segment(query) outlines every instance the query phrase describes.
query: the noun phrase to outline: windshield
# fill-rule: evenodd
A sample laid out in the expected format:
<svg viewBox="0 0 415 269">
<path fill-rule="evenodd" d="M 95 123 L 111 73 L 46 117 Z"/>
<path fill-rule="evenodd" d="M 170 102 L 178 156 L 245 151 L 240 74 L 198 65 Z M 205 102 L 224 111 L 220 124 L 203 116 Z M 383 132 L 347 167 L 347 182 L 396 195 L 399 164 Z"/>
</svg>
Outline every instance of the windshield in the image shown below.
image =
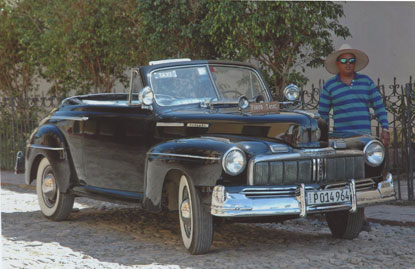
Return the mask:
<svg viewBox="0 0 415 269">
<path fill-rule="evenodd" d="M 213 78 L 218 89 L 223 99 L 237 99 L 242 95 L 246 96 L 249 100 L 253 101 L 253 99 L 260 95 L 263 95 L 264 100 L 269 101 L 268 95 L 260 79 L 256 73 L 252 69 L 241 67 L 217 66 L 210 66 L 210 70 Z"/>
<path fill-rule="evenodd" d="M 269 97 L 260 79 L 254 70 L 242 67 L 211 65 L 208 66 L 177 67 L 153 71 L 150 78 L 151 86 L 154 92 L 156 102 L 162 106 L 169 106 L 194 103 L 199 103 L 208 101 L 231 100 L 237 100 L 240 96 L 244 95 L 249 99 L 253 99 L 262 94 L 265 101 L 269 101 Z"/>
</svg>

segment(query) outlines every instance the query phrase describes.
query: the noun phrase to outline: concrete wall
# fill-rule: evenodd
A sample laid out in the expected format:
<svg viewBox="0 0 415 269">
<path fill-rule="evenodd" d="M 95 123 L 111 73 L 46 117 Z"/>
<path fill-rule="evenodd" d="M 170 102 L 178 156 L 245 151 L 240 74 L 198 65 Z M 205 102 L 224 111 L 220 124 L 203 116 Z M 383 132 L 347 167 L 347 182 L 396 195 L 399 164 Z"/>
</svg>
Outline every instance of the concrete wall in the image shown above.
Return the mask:
<svg viewBox="0 0 415 269">
<path fill-rule="evenodd" d="M 346 39 L 333 37 L 333 43 L 336 50 L 344 43 L 348 43 L 353 47 L 361 50 L 368 54 L 370 61 L 368 66 L 360 72 L 367 74 L 376 82 L 377 78 L 381 78 L 381 83 L 392 84 L 393 77 L 397 77 L 397 82 L 400 84 L 409 82 L 410 74 L 415 81 L 415 2 L 352 2 L 343 3 L 346 18 L 341 18 L 340 23 L 348 27 L 353 37 Z M 322 67 L 317 69 L 306 69 L 306 76 L 310 79 L 309 86 L 311 83 L 318 84 L 318 78 L 326 80 L 332 76 Z"/>
</svg>

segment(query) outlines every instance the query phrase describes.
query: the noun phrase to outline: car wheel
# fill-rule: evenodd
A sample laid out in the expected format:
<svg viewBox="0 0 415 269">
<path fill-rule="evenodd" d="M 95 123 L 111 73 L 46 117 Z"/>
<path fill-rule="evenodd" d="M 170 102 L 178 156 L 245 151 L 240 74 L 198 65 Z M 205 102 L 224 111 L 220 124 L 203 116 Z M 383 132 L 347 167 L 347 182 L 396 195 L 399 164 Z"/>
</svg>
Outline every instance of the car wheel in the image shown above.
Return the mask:
<svg viewBox="0 0 415 269">
<path fill-rule="evenodd" d="M 74 201 L 74 195 L 61 193 L 57 184 L 54 171 L 47 158 L 43 158 L 40 162 L 38 168 L 36 182 L 36 188 L 38 199 L 39 204 L 43 215 L 50 219 L 58 221 L 66 219 L 71 212 L 73 207 Z"/>
<path fill-rule="evenodd" d="M 184 245 L 191 254 L 202 254 L 208 252 L 213 238 L 213 230 L 212 217 L 209 210 L 202 204 L 200 192 L 194 186 L 191 180 L 182 174 L 179 185 L 179 197 L 178 201 L 179 211 L 179 216 L 181 235 Z"/>
<path fill-rule="evenodd" d="M 357 238 L 361 230 L 363 223 L 364 208 L 359 208 L 355 213 L 351 213 L 348 211 L 341 211 L 326 213 L 326 219 L 329 227 L 333 236 L 337 238 L 352 239 Z"/>
</svg>

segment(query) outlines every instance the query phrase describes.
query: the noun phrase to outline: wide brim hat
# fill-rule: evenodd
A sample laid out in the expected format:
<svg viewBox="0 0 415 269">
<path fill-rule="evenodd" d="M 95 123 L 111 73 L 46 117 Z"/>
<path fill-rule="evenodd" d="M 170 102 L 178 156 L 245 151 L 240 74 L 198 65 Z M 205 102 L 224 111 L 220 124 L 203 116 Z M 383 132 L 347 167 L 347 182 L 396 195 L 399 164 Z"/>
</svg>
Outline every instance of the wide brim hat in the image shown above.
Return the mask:
<svg viewBox="0 0 415 269">
<path fill-rule="evenodd" d="M 356 59 L 355 66 L 355 71 L 357 72 L 363 69 L 368 65 L 369 61 L 368 55 L 359 50 L 355 49 L 353 49 L 350 45 L 346 44 L 343 44 L 339 49 L 333 52 L 328 56 L 324 62 L 324 65 L 327 71 L 332 74 L 336 74 L 339 72 L 337 67 L 336 64 L 337 58 L 341 55 L 346 53 L 350 53 L 354 55 Z"/>
</svg>

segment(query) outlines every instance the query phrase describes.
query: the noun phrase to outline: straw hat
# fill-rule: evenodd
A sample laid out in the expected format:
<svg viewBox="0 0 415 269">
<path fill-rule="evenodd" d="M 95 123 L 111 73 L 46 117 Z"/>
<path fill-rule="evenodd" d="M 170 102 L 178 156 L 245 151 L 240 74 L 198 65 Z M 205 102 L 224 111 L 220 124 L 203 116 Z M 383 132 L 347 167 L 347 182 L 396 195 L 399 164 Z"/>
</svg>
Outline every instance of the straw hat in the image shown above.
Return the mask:
<svg viewBox="0 0 415 269">
<path fill-rule="evenodd" d="M 324 65 L 327 71 L 332 74 L 336 74 L 339 72 L 338 69 L 336 65 L 336 61 L 339 56 L 346 53 L 350 53 L 354 55 L 356 59 L 355 68 L 355 72 L 359 71 L 363 69 L 368 65 L 369 61 L 368 55 L 359 50 L 355 49 L 353 49 L 350 45 L 346 44 L 343 44 L 339 49 L 333 52 L 328 56 L 324 62 Z"/>
</svg>

